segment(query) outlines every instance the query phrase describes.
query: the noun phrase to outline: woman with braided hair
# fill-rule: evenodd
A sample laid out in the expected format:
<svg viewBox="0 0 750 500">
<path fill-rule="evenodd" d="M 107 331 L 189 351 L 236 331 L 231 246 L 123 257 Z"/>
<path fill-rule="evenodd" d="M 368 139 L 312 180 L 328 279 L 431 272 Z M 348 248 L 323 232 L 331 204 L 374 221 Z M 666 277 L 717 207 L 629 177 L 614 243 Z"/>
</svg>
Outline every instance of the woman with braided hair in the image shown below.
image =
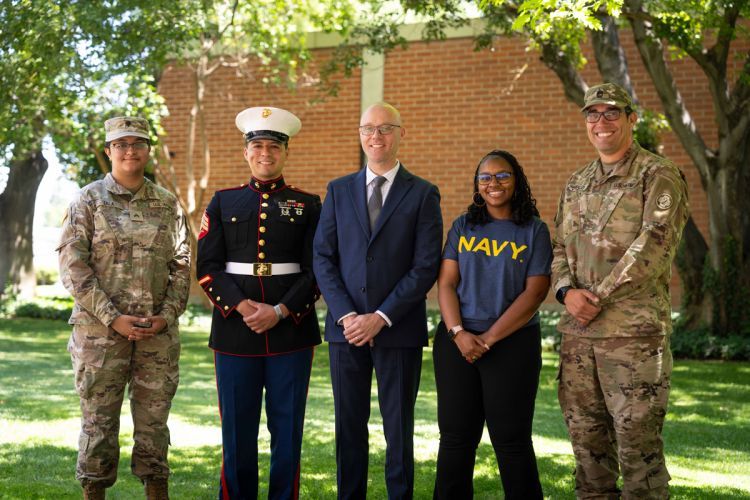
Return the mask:
<svg viewBox="0 0 750 500">
<path fill-rule="evenodd" d="M 548 227 L 541 221 L 523 169 L 514 156 L 506 151 L 494 150 L 483 157 L 476 169 L 472 202 L 467 211 L 454 221 L 445 245 L 438 282 L 438 297 L 442 318 L 435 337 L 433 353 L 438 399 L 438 420 L 440 436 L 434 499 L 471 499 L 473 495 L 472 479 L 476 452 L 486 422 L 497 460 L 506 499 L 542 499 L 542 493 L 531 436 L 535 400 L 541 366 L 541 344 L 538 308 L 549 290 L 552 253 Z"/>
</svg>

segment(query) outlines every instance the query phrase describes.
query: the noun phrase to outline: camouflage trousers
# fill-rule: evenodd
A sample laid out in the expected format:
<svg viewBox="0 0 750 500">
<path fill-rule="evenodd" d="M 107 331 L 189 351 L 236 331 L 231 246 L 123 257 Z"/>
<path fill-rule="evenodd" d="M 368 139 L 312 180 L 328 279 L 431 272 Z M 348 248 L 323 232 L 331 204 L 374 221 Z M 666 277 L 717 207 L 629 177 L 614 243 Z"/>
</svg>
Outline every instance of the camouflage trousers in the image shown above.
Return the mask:
<svg viewBox="0 0 750 500">
<path fill-rule="evenodd" d="M 663 499 L 669 497 L 668 484 L 670 477 L 666 468 L 661 435 L 669 395 L 672 360 L 668 337 L 602 338 L 585 338 L 563 335 L 560 364 L 558 398 L 571 440 L 576 460 L 576 497 L 583 499 Z M 621 469 L 623 480 L 622 493 L 616 483 Z"/>
<path fill-rule="evenodd" d="M 75 325 L 68 346 L 74 369 L 76 390 L 79 396 L 82 415 L 76 477 L 81 482 L 97 482 L 108 488 L 116 481 L 119 456 L 119 440 L 120 416 L 126 385 L 128 389 L 134 429 L 131 470 L 139 479 L 168 477 L 169 471 L 167 460 L 169 433 L 167 422 L 172 400 L 179 382 L 178 363 L 180 351 L 179 336 L 176 327 L 159 333 L 150 339 L 132 342 L 107 327 L 100 325 Z"/>
</svg>

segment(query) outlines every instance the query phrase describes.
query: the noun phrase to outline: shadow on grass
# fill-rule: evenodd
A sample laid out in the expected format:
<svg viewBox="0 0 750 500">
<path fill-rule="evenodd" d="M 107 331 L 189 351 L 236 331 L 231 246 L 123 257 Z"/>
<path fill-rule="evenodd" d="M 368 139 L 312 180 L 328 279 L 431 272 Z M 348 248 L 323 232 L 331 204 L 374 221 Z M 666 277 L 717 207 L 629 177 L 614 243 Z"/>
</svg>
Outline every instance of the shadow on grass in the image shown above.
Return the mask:
<svg viewBox="0 0 750 500">
<path fill-rule="evenodd" d="M 76 451 L 70 448 L 50 445 L 36 445 L 28 447 L 15 444 L 3 445 L 0 456 L 0 497 L 5 498 L 76 499 L 81 498 L 81 488 L 75 476 Z M 173 498 L 182 499 L 213 499 L 217 497 L 220 466 L 220 447 L 201 447 L 195 448 L 171 449 L 170 455 L 172 474 L 170 481 L 170 493 Z M 124 447 L 121 451 L 117 482 L 107 492 L 107 499 L 130 500 L 134 498 L 144 498 L 143 487 L 139 479 L 130 473 L 130 453 Z M 18 481 L 17 477 L 23 477 L 25 481 Z"/>
<path fill-rule="evenodd" d="M 677 464 L 688 476 L 694 471 L 715 472 L 725 478 L 745 473 L 750 441 L 747 419 L 750 409 L 750 363 L 704 362 L 677 360 L 673 376 L 673 387 L 665 430 L 668 465 Z M 18 319 L 4 321 L 0 329 L 0 419 L 23 422 L 41 422 L 79 417 L 78 400 L 73 389 L 72 370 L 66 347 L 71 328 L 62 321 Z M 75 449 L 51 445 L 41 437 L 30 442 L 14 442 L 11 436 L 0 450 L 0 498 L 80 498 L 80 489 L 74 478 Z M 328 349 L 325 343 L 316 349 L 307 406 L 302 463 L 301 498 L 335 498 L 334 416 L 328 365 Z M 217 428 L 219 424 L 212 352 L 207 347 L 208 332 L 198 327 L 182 327 L 181 381 L 171 415 L 194 425 Z M 216 498 L 221 463 L 220 446 L 179 447 L 169 451 L 174 472 L 172 490 L 174 498 Z M 415 465 L 415 498 L 431 498 L 436 456 L 423 457 L 437 449 L 436 397 L 431 352 L 425 349 L 415 424 L 422 447 L 421 458 Z M 557 404 L 556 355 L 544 352 L 534 425 L 535 437 L 567 441 L 567 433 Z M 573 498 L 573 456 L 567 453 L 546 452 L 537 445 L 537 456 L 544 493 L 551 498 Z M 372 442 L 369 473 L 369 498 L 386 498 L 382 431 L 377 400 L 373 397 L 371 409 Z M 477 499 L 503 498 L 492 447 L 483 441 L 478 451 L 475 490 Z M 671 488 L 674 498 L 747 498 L 747 491 L 721 481 L 694 480 L 703 484 L 692 487 L 692 477 Z M 123 450 L 118 481 L 107 498 L 142 498 L 142 486 L 129 472 L 129 451 Z M 267 496 L 268 442 L 263 441 L 260 448 L 260 498 Z"/>
<path fill-rule="evenodd" d="M 66 350 L 70 329 L 66 322 L 29 319 L 2 320 L 13 328 L 0 328 L 0 417 L 22 421 L 64 419 L 78 415 L 79 408 L 78 399 L 74 391 L 72 370 L 70 358 Z"/>
</svg>

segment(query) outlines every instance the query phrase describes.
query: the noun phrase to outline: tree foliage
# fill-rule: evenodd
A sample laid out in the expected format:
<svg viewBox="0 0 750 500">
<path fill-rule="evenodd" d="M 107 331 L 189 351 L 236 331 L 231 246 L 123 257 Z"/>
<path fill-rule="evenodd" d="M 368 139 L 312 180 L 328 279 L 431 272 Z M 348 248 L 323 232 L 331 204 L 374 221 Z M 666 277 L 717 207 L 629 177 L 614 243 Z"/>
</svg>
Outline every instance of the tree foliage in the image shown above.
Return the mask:
<svg viewBox="0 0 750 500">
<path fill-rule="evenodd" d="M 0 86 L 0 121 L 11 126 L 0 127 L 0 167 L 6 167 L 8 185 L 19 185 L 17 178 L 34 173 L 33 182 L 22 183 L 25 193 L 0 193 L 1 232 L 9 237 L 0 246 L 0 283 L 19 284 L 21 274 L 31 273 L 31 229 L 34 197 L 47 165 L 40 150 L 43 137 L 50 136 L 69 176 L 82 185 L 103 176 L 110 168 L 103 151 L 103 121 L 108 117 L 132 113 L 149 119 L 158 138 L 163 136 L 160 121 L 167 111 L 158 92 L 159 79 L 168 62 L 186 65 L 195 71 L 196 89 L 195 103 L 191 118 L 189 146 L 202 148 L 201 167 L 188 166 L 188 188 L 181 192 L 166 147 L 157 144 L 154 175 L 174 190 L 189 214 L 195 216 L 210 176 L 210 152 L 202 116 L 202 101 L 206 80 L 217 67 L 232 66 L 240 73 L 270 84 L 295 83 L 309 58 L 305 40 L 310 30 L 344 32 L 354 19 L 354 9 L 349 0 L 259 0 L 251 2 L 236 0 L 113 0 L 0 0 Z M 259 62 L 263 70 L 260 74 L 250 74 Z"/>
<path fill-rule="evenodd" d="M 750 188 L 750 57 L 748 50 L 732 50 L 739 38 L 747 44 L 750 22 L 750 1 L 744 0 L 477 0 L 471 3 L 482 13 L 485 29 L 476 39 L 477 49 L 489 47 L 497 36 L 519 35 L 538 51 L 544 64 L 557 75 L 568 99 L 580 106 L 588 85 L 580 71 L 589 62 L 584 55 L 583 46 L 591 44 L 600 79 L 617 83 L 629 90 L 638 104 L 630 73 L 630 63 L 618 37 L 622 30 L 631 30 L 641 60 L 661 102 L 661 110 L 638 109 L 641 122 L 636 131 L 638 140 L 653 149 L 659 131 L 668 123 L 697 169 L 709 206 L 709 235 L 705 238 L 691 219 L 687 225 L 677 261 L 688 301 L 684 306 L 685 321 L 694 327 L 704 321 L 717 336 L 749 331 L 750 316 L 742 298 L 750 294 L 750 200 L 745 194 Z M 399 16 L 373 18 L 361 28 L 351 31 L 359 37 L 349 41 L 356 46 L 378 51 L 386 51 L 406 42 L 393 27 L 411 13 L 428 19 L 423 35 L 427 39 L 442 39 L 446 28 L 470 22 L 463 12 L 465 4 L 457 1 L 401 0 L 403 10 Z M 668 64 L 669 59 L 692 58 L 703 72 L 712 101 L 718 132 L 714 138 L 707 137 L 691 115 Z"/>
</svg>

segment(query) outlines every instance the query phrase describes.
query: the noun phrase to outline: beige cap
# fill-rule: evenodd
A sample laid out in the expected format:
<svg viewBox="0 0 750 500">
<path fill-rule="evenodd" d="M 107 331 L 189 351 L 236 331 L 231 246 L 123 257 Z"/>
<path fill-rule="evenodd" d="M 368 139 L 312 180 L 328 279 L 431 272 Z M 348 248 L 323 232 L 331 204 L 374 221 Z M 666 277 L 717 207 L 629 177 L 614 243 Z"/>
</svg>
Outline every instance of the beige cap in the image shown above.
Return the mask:
<svg viewBox="0 0 750 500">
<path fill-rule="evenodd" d="M 116 117 L 106 120 L 104 125 L 106 134 L 105 141 L 108 142 L 127 136 L 132 136 L 139 137 L 150 140 L 149 131 L 149 125 L 148 121 L 142 118 L 124 116 L 122 117 Z"/>
</svg>

